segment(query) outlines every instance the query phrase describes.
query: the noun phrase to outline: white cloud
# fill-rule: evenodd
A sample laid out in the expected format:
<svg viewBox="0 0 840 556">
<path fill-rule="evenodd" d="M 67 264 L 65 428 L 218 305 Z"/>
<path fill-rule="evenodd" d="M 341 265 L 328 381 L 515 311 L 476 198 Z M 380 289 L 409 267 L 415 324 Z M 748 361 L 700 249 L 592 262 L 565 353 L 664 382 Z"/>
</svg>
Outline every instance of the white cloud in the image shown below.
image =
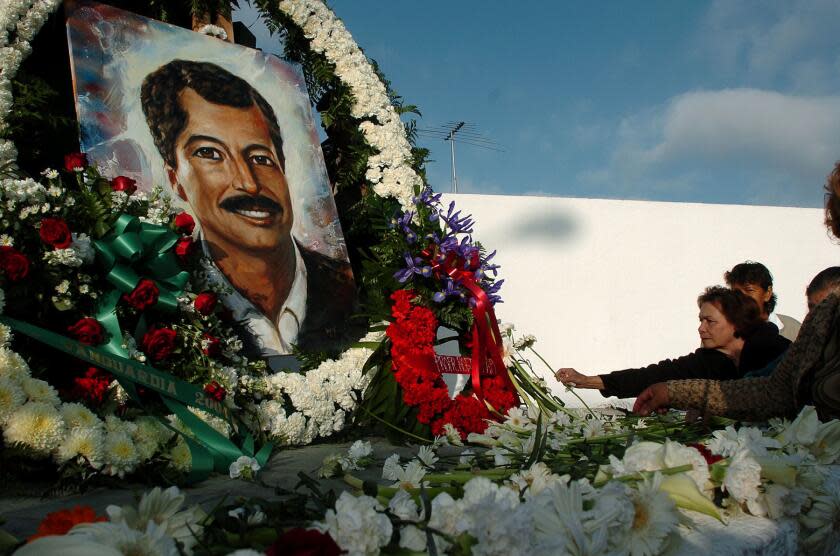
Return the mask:
<svg viewBox="0 0 840 556">
<path fill-rule="evenodd" d="M 827 173 L 831 164 L 840 154 L 840 96 L 824 97 L 805 97 L 784 95 L 776 92 L 751 89 L 694 92 L 680 95 L 669 102 L 662 119 L 661 138 L 654 147 L 640 150 L 641 160 L 652 165 L 661 165 L 688 159 L 711 162 L 726 160 L 743 160 L 748 163 L 774 166 L 794 174 Z"/>
<path fill-rule="evenodd" d="M 615 129 L 614 144 L 605 167 L 582 172 L 577 176 L 581 183 L 610 186 L 615 194 L 623 194 L 640 188 L 650 193 L 664 192 L 673 198 L 690 198 L 713 188 L 742 191 L 739 202 L 783 204 L 813 204 L 819 187 L 840 155 L 840 96 L 813 97 L 789 95 L 757 89 L 726 89 L 685 93 L 674 97 L 663 104 L 624 118 Z"/>
<path fill-rule="evenodd" d="M 758 2 L 746 0 L 717 0 L 711 4 L 698 31 L 697 44 L 699 52 L 709 58 L 724 71 L 736 74 L 741 82 L 746 79 L 756 84 L 770 84 L 774 79 L 783 82 L 785 86 L 806 92 L 826 91 L 840 83 L 837 73 L 830 70 L 836 63 L 837 49 L 840 45 L 840 36 L 836 31 L 836 23 L 840 17 L 840 3 L 835 0 L 789 0 L 770 2 Z M 796 74 L 810 71 L 798 69 L 801 64 L 812 70 L 818 66 L 825 70 L 808 83 L 796 81 Z"/>
</svg>

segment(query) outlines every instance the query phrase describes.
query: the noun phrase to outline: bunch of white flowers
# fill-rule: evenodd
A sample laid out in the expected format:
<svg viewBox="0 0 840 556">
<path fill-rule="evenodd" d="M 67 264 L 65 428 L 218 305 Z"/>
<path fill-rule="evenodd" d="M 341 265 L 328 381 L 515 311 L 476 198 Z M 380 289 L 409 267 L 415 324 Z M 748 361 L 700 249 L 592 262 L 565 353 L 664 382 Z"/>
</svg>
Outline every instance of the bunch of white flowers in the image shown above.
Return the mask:
<svg viewBox="0 0 840 556">
<path fill-rule="evenodd" d="M 103 420 L 82 404 L 61 402 L 55 389 L 45 381 L 31 377 L 28 365 L 20 356 L 7 347 L 11 336 L 8 327 L 0 324 L 0 421 L 0 429 L 7 444 L 17 446 L 29 451 L 34 458 L 51 457 L 59 466 L 72 462 L 100 470 L 107 474 L 122 477 L 155 456 L 170 439 L 173 433 L 152 418 L 142 417 L 135 422 L 124 421 L 111 414 Z"/>
<path fill-rule="evenodd" d="M 330 436 L 344 427 L 346 415 L 355 410 L 371 378 L 361 370 L 373 351 L 367 348 L 349 348 L 338 359 L 325 361 L 317 368 L 303 374 L 287 373 L 277 373 L 265 378 L 259 388 L 267 397 L 257 405 L 257 414 L 260 428 L 272 436 L 275 442 L 282 445 L 293 445 L 308 444 L 318 437 Z M 382 332 L 370 332 L 360 342 L 376 342 L 382 339 Z"/>
</svg>

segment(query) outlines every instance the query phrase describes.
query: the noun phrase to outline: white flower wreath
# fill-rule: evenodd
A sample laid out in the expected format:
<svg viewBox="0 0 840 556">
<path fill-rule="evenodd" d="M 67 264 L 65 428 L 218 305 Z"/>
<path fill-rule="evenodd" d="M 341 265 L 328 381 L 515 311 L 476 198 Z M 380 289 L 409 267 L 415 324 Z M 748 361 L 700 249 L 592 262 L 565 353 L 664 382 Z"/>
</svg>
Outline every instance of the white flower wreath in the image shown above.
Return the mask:
<svg viewBox="0 0 840 556">
<path fill-rule="evenodd" d="M 411 166 L 411 147 L 399 116 L 391 103 L 384 85 L 365 56 L 343 24 L 321 0 L 282 0 L 278 7 L 303 29 L 313 51 L 323 54 L 336 67 L 335 74 L 351 89 L 354 99 L 351 115 L 364 120 L 359 126 L 367 141 L 378 153 L 369 157 L 366 178 L 378 196 L 395 198 L 406 212 L 412 208 L 415 189 L 422 186 L 422 180 Z M 329 360 L 305 374 L 280 373 L 259 382 L 243 380 L 242 387 L 264 392 L 269 397 L 256 406 L 261 427 L 282 444 L 306 444 L 321 436 L 328 436 L 343 428 L 347 415 L 355 410 L 370 379 L 361 370 L 373 351 L 366 348 L 350 348 L 334 360 Z M 31 42 L 47 18 L 59 6 L 60 0 L 9 0 L 0 5 L 0 132 L 5 131 L 7 117 L 12 107 L 12 82 L 22 62 L 31 51 Z M 0 140 L 0 165 L 14 162 L 18 153 L 12 140 Z M 362 339 L 362 343 L 381 341 L 383 333 L 372 332 Z M 294 410 L 287 414 L 286 409 L 290 403 Z"/>
</svg>

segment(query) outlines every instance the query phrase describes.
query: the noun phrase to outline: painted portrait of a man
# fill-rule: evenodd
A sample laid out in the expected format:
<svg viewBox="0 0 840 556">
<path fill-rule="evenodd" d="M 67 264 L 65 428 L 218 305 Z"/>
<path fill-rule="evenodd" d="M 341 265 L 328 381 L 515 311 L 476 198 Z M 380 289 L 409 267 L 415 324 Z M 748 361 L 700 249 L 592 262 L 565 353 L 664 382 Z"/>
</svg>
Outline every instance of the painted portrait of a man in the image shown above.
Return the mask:
<svg viewBox="0 0 840 556">
<path fill-rule="evenodd" d="M 74 43 L 73 25 L 81 25 L 73 16 L 68 17 L 83 141 L 94 160 L 138 160 L 137 173 L 151 183 L 158 180 L 197 221 L 198 237 L 209 262 L 208 279 L 230 292 L 224 301 L 247 334 L 249 353 L 268 357 L 290 353 L 295 345 L 303 349 L 319 347 L 341 332 L 353 306 L 355 288 L 331 196 L 322 193 L 317 201 L 306 197 L 314 179 L 305 187 L 307 173 L 296 167 L 305 162 L 320 162 L 322 167 L 307 175 L 325 178 L 322 157 L 313 155 L 311 113 L 304 133 L 293 129 L 301 118 L 300 102 L 280 114 L 292 114 L 285 122 L 267 97 L 230 67 L 221 66 L 229 57 L 220 56 L 221 64 L 207 53 L 207 45 L 245 51 L 251 60 L 254 51 L 175 28 L 163 30 L 198 46 L 191 49 L 202 52 L 201 60 L 188 57 L 192 50 L 183 46 L 175 59 L 170 52 L 141 76 L 134 72 L 128 84 L 124 79 L 110 91 L 118 90 L 120 98 L 136 93 L 133 102 L 110 102 L 117 107 L 130 106 L 141 113 L 145 130 L 129 129 L 132 117 L 122 118 L 126 125 L 110 130 L 97 119 L 85 129 L 92 115 L 89 91 L 101 91 L 103 76 L 98 75 L 94 89 L 83 70 L 85 60 L 77 61 L 76 53 L 90 51 Z M 110 8 L 92 4 L 111 30 L 119 22 L 127 23 L 127 29 L 140 36 L 151 27 L 170 27 Z M 306 144 L 290 145 L 287 135 L 298 141 L 303 137 Z M 263 70 L 279 62 L 261 60 Z M 88 18 L 85 31 L 97 37 Z M 300 92 L 300 83 L 294 83 L 291 93 Z M 315 229 L 326 222 L 327 231 Z M 329 182 L 322 184 L 329 194 Z M 118 56 L 111 47 L 109 56 Z"/>
</svg>

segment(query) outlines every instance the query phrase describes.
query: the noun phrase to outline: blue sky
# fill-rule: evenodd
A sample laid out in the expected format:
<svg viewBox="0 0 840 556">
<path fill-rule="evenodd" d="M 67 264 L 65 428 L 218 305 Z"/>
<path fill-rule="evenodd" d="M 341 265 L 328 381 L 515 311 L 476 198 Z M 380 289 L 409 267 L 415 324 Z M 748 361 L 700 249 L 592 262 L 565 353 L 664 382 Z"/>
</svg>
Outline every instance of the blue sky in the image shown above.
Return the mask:
<svg viewBox="0 0 840 556">
<path fill-rule="evenodd" d="M 837 0 L 743 1 L 548 2 L 457 1 L 401 2 L 378 0 L 335 0 L 331 5 L 369 57 L 376 60 L 399 94 L 422 109 L 421 128 L 437 128 L 449 121 L 466 121 L 505 150 L 501 153 L 456 143 L 459 192 L 818 207 L 822 205 L 822 184 L 840 154 L 840 12 Z M 428 178 L 437 191 L 451 190 L 449 143 L 426 137 L 420 143 L 433 151 Z M 276 52 L 276 43 L 255 25 L 259 48 Z M 255 20 L 246 8 L 239 17 L 248 24 Z"/>
</svg>

